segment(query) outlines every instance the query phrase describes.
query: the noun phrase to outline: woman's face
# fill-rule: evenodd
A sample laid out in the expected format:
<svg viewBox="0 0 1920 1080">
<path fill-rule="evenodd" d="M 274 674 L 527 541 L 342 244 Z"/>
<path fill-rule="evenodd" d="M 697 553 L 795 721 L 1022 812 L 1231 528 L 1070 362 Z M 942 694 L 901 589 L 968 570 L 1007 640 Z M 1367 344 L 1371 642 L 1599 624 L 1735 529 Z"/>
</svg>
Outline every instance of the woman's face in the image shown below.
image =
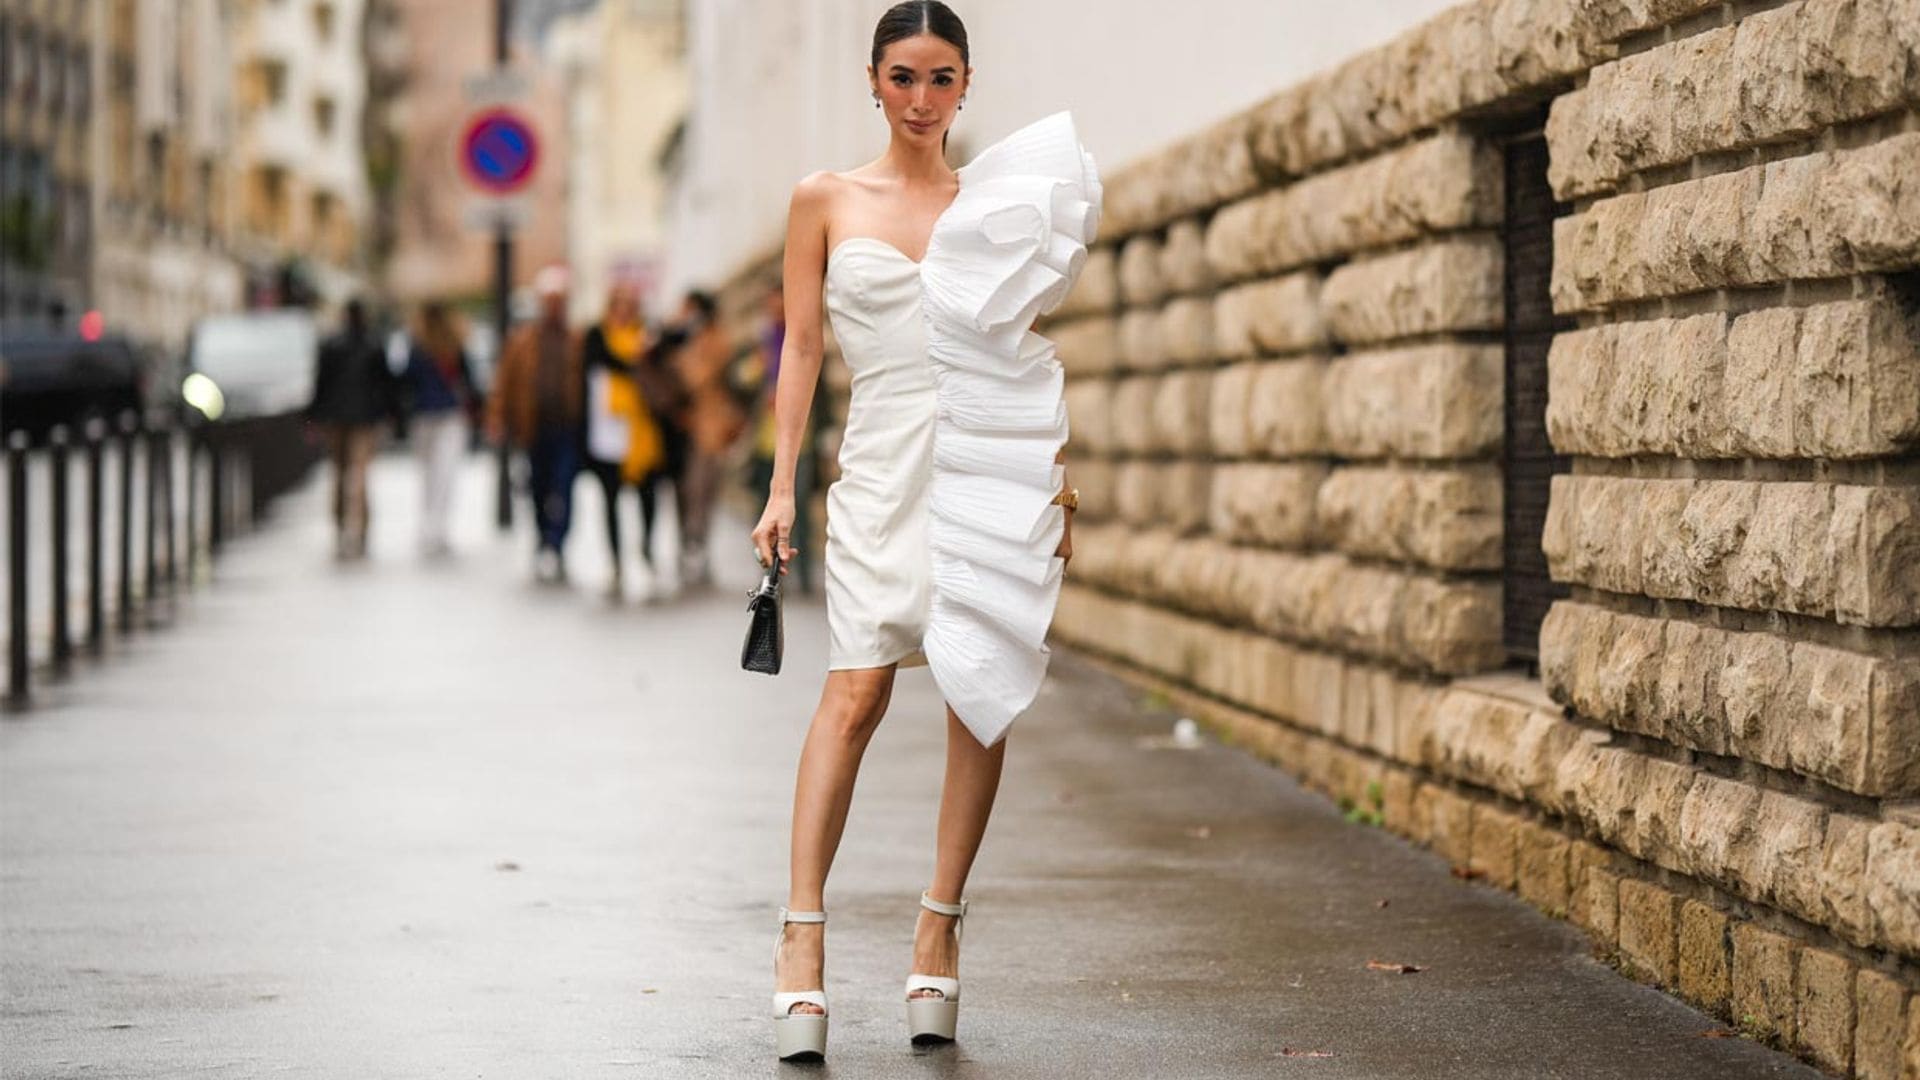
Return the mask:
<svg viewBox="0 0 1920 1080">
<path fill-rule="evenodd" d="M 632 323 L 638 321 L 639 311 L 639 298 L 637 289 L 624 284 L 617 286 L 610 292 L 606 310 L 608 320 L 618 323 Z"/>
<path fill-rule="evenodd" d="M 887 45 L 878 67 L 869 69 L 870 80 L 894 134 L 911 142 L 939 144 L 955 117 L 959 100 L 965 93 L 972 72 L 963 62 L 957 47 L 934 35 L 924 33 Z"/>
</svg>

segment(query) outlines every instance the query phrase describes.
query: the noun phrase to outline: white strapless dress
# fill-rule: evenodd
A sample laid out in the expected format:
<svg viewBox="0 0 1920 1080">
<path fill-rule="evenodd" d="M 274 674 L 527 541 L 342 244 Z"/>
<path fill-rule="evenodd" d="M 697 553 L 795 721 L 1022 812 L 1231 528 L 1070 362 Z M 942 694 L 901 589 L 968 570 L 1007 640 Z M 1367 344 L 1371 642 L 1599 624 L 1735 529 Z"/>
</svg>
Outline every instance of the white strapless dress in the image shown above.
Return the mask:
<svg viewBox="0 0 1920 1080">
<path fill-rule="evenodd" d="M 947 703 L 982 744 L 993 745 L 1036 696 L 1047 666 L 1046 634 L 1058 599 L 1063 561 L 1053 554 L 1064 530 L 1064 511 L 1051 503 L 1064 473 L 1054 459 L 1068 437 L 1062 372 L 1050 342 L 1029 330 L 1034 319 L 1057 306 L 1073 285 L 1096 231 L 1102 192 L 1093 160 L 1081 146 L 1069 113 L 1043 118 L 994 144 L 959 171 L 959 195 L 936 222 L 925 258 L 917 263 L 883 240 L 844 239 L 828 254 L 825 305 L 851 375 L 851 396 L 839 458 L 840 477 L 827 491 L 826 581 L 831 669 L 927 664 Z"/>
</svg>

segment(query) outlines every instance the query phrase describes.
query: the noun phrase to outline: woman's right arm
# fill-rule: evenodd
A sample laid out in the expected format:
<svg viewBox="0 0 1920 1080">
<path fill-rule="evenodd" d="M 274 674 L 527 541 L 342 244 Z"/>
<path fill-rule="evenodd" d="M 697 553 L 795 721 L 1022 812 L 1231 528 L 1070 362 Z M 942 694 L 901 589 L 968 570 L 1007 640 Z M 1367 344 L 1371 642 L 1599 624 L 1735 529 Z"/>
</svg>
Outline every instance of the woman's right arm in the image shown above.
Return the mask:
<svg viewBox="0 0 1920 1080">
<path fill-rule="evenodd" d="M 775 449 L 773 474 L 765 512 L 753 535 L 754 546 L 763 564 L 769 563 L 776 535 L 785 561 L 793 551 L 787 543 L 796 515 L 794 482 L 796 470 L 823 358 L 822 306 L 832 177 L 818 172 L 797 184 L 791 201 L 783 264 L 783 299 L 786 327 L 775 394 Z"/>
</svg>

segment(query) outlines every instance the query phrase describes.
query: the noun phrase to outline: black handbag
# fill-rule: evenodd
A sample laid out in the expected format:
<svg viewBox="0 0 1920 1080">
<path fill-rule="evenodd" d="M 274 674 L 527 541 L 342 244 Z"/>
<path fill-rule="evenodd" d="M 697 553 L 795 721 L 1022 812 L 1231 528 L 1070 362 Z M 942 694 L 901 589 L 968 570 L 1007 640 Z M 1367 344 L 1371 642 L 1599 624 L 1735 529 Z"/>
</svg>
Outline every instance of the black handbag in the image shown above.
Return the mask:
<svg viewBox="0 0 1920 1080">
<path fill-rule="evenodd" d="M 750 624 L 742 648 L 741 665 L 746 671 L 777 675 L 781 669 L 784 641 L 783 615 L 780 600 L 780 582 L 782 567 L 778 538 L 773 544 L 772 562 L 761 585 L 749 597 Z"/>
</svg>

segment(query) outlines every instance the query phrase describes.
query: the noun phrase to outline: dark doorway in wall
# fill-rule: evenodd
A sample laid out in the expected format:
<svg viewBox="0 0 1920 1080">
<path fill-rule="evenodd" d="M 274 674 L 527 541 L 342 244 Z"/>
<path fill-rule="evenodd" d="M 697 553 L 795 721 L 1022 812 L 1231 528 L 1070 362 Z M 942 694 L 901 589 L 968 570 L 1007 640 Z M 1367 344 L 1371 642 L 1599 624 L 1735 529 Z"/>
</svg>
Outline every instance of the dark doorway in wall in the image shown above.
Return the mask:
<svg viewBox="0 0 1920 1080">
<path fill-rule="evenodd" d="M 1554 334 L 1574 327 L 1572 321 L 1554 315 L 1550 294 L 1554 219 L 1570 211 L 1566 205 L 1555 202 L 1547 177 L 1548 151 L 1544 135 L 1536 131 L 1509 139 L 1504 147 L 1505 349 L 1504 536 L 1504 641 L 1511 658 L 1530 664 L 1537 662 L 1539 629 L 1553 601 L 1568 592 L 1551 581 L 1541 546 L 1552 475 L 1568 471 L 1568 458 L 1554 454 L 1546 432 L 1547 358 Z"/>
</svg>

